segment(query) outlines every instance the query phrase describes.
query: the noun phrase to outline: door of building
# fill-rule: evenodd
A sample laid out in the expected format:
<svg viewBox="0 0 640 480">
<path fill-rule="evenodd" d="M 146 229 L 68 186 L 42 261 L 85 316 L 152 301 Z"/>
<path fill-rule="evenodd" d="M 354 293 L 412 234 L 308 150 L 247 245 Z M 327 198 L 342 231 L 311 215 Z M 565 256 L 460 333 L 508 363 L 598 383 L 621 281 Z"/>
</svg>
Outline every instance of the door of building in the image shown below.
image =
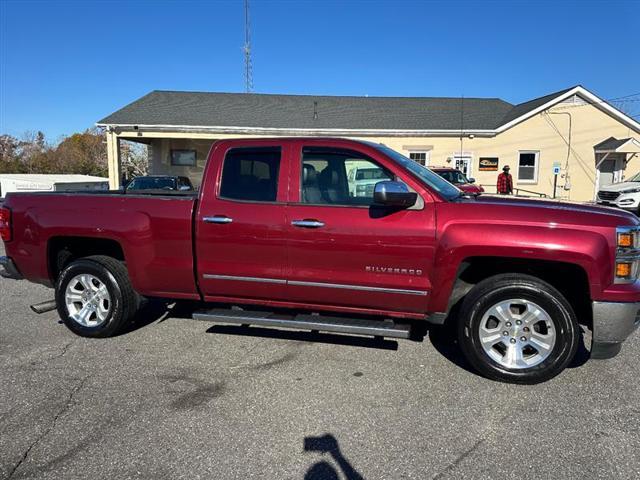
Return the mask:
<svg viewBox="0 0 640 480">
<path fill-rule="evenodd" d="M 472 155 L 464 153 L 462 154 L 454 154 L 453 159 L 453 163 L 454 167 L 464 173 L 464 175 L 468 178 L 472 176 L 471 168 L 472 164 Z"/>
<path fill-rule="evenodd" d="M 598 180 L 597 184 L 598 190 L 604 186 L 623 181 L 623 175 L 625 167 L 625 161 L 624 154 L 607 154 L 606 158 L 604 154 L 599 154 L 596 162 L 597 168 L 597 176 Z"/>
</svg>

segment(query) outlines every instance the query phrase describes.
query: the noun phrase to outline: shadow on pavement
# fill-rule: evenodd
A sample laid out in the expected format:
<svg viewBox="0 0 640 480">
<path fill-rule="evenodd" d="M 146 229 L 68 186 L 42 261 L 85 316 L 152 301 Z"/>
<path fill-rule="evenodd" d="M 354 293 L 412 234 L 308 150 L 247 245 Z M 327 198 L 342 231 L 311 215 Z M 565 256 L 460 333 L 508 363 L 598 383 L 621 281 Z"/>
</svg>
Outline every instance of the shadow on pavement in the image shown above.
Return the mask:
<svg viewBox="0 0 640 480">
<path fill-rule="evenodd" d="M 364 478 L 350 463 L 342 453 L 335 437 L 329 433 L 318 437 L 309 436 L 304 438 L 304 452 L 317 452 L 323 454 L 328 453 L 338 466 L 338 470 L 330 463 L 323 460 L 315 463 L 308 469 L 304 477 L 305 480 L 336 480 L 342 478 L 349 480 L 364 480 Z M 343 474 L 343 478 L 339 474 L 339 470 Z"/>
<path fill-rule="evenodd" d="M 154 299 L 146 299 L 143 303 L 134 320 L 118 335 L 123 335 L 132 332 L 156 322 L 162 322 L 169 318 L 190 318 L 192 313 L 197 307 L 197 302 L 177 302 Z"/>
<path fill-rule="evenodd" d="M 587 349 L 585 339 L 587 332 L 585 327 L 581 325 L 580 330 L 580 340 L 578 344 L 578 348 L 576 354 L 574 358 L 567 368 L 576 368 L 581 366 L 585 364 L 590 358 L 590 350 Z"/>
<path fill-rule="evenodd" d="M 398 341 L 383 338 L 326 333 L 311 331 L 304 331 L 236 325 L 215 324 L 206 330 L 210 334 L 230 335 L 291 340 L 304 342 L 351 346 L 387 350 L 398 350 Z M 425 322 L 414 324 L 413 339 L 420 341 L 427 336 L 431 343 L 438 352 L 455 365 L 472 373 L 478 375 L 465 358 L 458 344 L 455 326 L 453 321 L 449 320 L 443 325 L 429 325 Z M 193 312 L 202 307 L 201 303 L 184 301 L 174 303 L 158 300 L 150 300 L 145 302 L 137 318 L 123 334 L 129 333 L 155 322 L 161 322 L 169 318 L 190 319 Z M 585 327 L 581 327 L 581 333 L 577 353 L 568 368 L 576 368 L 585 364 L 590 359 L 590 353 L 586 345 L 585 338 L 589 334 Z"/>
<path fill-rule="evenodd" d="M 479 375 L 466 359 L 459 346 L 455 329 L 448 321 L 445 325 L 431 325 L 428 329 L 428 338 L 435 349 L 445 358 L 457 366 L 475 375 Z"/>
<path fill-rule="evenodd" d="M 208 329 L 206 333 L 281 339 L 317 343 L 321 343 L 387 350 L 398 350 L 398 342 L 382 338 L 325 333 L 314 331 L 303 331 L 236 325 L 214 324 Z M 176 302 L 154 300 L 146 300 L 133 323 L 119 335 L 127 334 L 156 322 L 160 323 L 169 318 L 180 319 L 190 319 L 193 312 L 203 307 L 199 302 L 180 301 Z"/>
</svg>

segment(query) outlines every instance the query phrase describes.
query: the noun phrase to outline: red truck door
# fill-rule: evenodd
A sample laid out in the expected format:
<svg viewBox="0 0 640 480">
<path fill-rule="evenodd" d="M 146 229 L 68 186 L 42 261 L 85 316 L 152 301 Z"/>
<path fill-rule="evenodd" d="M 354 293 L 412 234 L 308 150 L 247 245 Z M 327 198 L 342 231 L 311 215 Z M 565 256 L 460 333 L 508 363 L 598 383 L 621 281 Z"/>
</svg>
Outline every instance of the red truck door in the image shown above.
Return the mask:
<svg viewBox="0 0 640 480">
<path fill-rule="evenodd" d="M 288 273 L 288 296 L 292 301 L 373 310 L 390 310 L 400 312 L 425 312 L 431 287 L 429 276 L 435 247 L 435 224 L 433 200 L 430 194 L 394 163 L 372 147 L 361 146 L 362 151 L 353 151 L 353 144 L 325 141 L 310 140 L 297 142 L 291 153 L 291 182 L 287 229 L 289 264 Z M 393 211 L 372 206 L 374 183 L 388 179 L 399 179 L 419 193 L 419 203 L 411 209 Z"/>
<path fill-rule="evenodd" d="M 215 145 L 211 153 L 203 184 L 199 208 L 195 220 L 196 253 L 198 282 L 202 293 L 207 301 L 224 301 L 230 297 L 236 299 L 257 298 L 279 300 L 284 298 L 286 284 L 285 275 L 286 256 L 284 232 L 285 226 L 285 209 L 287 194 L 288 167 L 281 143 L 276 141 L 245 141 L 240 149 L 229 142 L 221 142 Z"/>
</svg>

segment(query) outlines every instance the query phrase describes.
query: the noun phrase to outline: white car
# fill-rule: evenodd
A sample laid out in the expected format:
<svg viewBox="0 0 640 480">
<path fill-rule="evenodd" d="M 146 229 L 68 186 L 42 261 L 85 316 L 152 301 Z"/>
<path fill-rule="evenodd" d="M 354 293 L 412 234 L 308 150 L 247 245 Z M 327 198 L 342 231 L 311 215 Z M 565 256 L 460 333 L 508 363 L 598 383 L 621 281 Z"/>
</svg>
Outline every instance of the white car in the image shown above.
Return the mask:
<svg viewBox="0 0 640 480">
<path fill-rule="evenodd" d="M 351 170 L 348 175 L 349 192 L 352 197 L 373 197 L 374 188 L 376 183 L 386 180 L 390 180 L 391 178 L 383 169 L 377 166 L 371 164 L 365 167 L 359 166 Z"/>
<path fill-rule="evenodd" d="M 598 192 L 596 200 L 598 204 L 617 207 L 638 214 L 640 211 L 640 172 L 629 179 L 623 182 L 602 186 Z"/>
</svg>

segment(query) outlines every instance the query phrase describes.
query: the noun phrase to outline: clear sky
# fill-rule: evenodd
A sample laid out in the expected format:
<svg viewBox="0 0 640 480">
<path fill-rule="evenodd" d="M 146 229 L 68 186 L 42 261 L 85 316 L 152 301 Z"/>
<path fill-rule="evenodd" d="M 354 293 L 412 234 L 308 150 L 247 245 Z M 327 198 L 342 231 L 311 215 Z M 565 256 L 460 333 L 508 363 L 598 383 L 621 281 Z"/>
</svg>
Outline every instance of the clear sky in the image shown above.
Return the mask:
<svg viewBox="0 0 640 480">
<path fill-rule="evenodd" d="M 640 0 L 616 1 L 469 1 L 463 2 L 397 1 L 284 1 L 251 0 L 254 86 L 257 93 L 321 94 L 387 96 L 457 96 L 500 97 L 515 104 L 580 83 L 605 99 L 640 93 Z M 51 140 L 92 126 L 97 120 L 154 89 L 239 92 L 244 90 L 243 66 L 244 14 L 243 1 L 79 0 L 54 1 L 0 0 L 0 133 L 19 135 L 28 130 L 43 130 Z M 640 101 L 628 104 L 632 114 L 640 114 Z"/>
</svg>

